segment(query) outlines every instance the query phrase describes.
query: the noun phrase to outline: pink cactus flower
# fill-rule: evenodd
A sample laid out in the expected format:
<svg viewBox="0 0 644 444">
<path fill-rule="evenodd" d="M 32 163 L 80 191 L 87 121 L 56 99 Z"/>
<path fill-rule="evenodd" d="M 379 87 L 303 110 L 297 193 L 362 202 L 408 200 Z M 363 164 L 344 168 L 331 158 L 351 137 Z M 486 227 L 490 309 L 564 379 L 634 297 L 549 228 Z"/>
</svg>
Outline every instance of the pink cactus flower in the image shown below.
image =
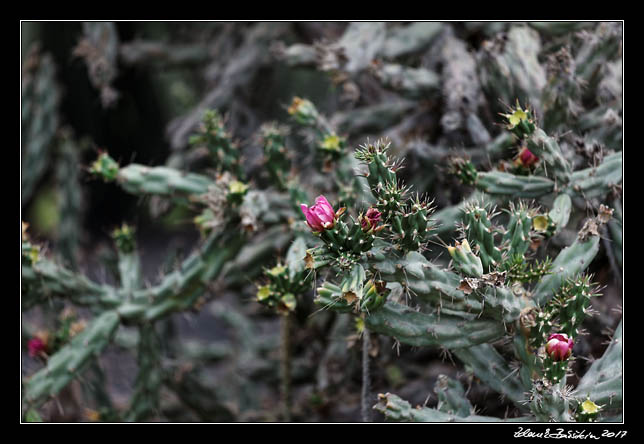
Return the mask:
<svg viewBox="0 0 644 444">
<path fill-rule="evenodd" d="M 362 217 L 360 221 L 361 225 L 363 231 L 367 231 L 377 226 L 381 216 L 381 212 L 376 209 L 372 207 L 367 210 L 366 215 Z"/>
<path fill-rule="evenodd" d="M 533 165 L 539 161 L 539 158 L 532 153 L 529 149 L 524 147 L 520 152 L 517 159 L 517 163 L 518 163 L 525 167 L 529 167 Z"/>
<path fill-rule="evenodd" d="M 47 345 L 42 339 L 38 337 L 34 337 L 28 341 L 28 345 L 29 355 L 33 357 L 37 356 L 46 351 Z"/>
<path fill-rule="evenodd" d="M 306 218 L 307 223 L 313 231 L 320 232 L 333 227 L 335 224 L 335 212 L 333 208 L 325 197 L 321 195 L 316 198 L 315 202 L 316 203 L 309 208 L 306 204 L 301 204 L 301 208 Z"/>
<path fill-rule="evenodd" d="M 569 338 L 567 334 L 556 333 L 549 336 L 545 348 L 547 353 L 553 361 L 562 361 L 568 359 L 572 353 L 572 349 L 574 344 L 572 338 Z"/>
</svg>

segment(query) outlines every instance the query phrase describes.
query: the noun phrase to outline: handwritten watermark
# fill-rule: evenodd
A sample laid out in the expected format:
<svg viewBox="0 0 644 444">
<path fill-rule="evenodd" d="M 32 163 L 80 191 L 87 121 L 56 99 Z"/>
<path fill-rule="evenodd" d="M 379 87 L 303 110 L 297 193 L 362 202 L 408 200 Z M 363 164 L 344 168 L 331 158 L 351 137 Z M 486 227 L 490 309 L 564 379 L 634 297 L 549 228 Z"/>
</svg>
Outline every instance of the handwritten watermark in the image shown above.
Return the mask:
<svg viewBox="0 0 644 444">
<path fill-rule="evenodd" d="M 588 439 L 615 438 L 622 438 L 626 436 L 627 431 L 622 431 L 614 432 L 607 430 L 603 430 L 601 433 L 597 431 L 575 430 L 566 430 L 562 428 L 558 428 L 553 431 L 548 428 L 544 431 L 533 431 L 529 428 L 518 427 L 520 428 L 514 433 L 514 437 L 517 438 L 566 439 L 579 439 L 583 440 Z"/>
</svg>

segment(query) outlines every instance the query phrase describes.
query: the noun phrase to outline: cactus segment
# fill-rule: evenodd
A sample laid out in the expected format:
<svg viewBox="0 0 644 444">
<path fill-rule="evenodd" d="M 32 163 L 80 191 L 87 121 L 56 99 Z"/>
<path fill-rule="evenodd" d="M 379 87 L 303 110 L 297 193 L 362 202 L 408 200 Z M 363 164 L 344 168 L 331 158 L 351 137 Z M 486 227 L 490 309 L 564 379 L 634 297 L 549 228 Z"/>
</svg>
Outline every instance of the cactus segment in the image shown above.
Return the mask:
<svg viewBox="0 0 644 444">
<path fill-rule="evenodd" d="M 553 235 L 559 233 L 564 228 L 565 228 L 569 220 L 572 208 L 572 202 L 570 196 L 564 193 L 559 195 L 555 200 L 553 206 L 548 215 L 554 226 Z"/>
<path fill-rule="evenodd" d="M 555 183 L 550 179 L 544 177 L 532 175 L 530 176 L 519 176 L 509 173 L 497 171 L 489 172 L 478 172 L 476 187 L 480 190 L 488 194 L 495 196 L 506 196 L 510 198 L 537 198 L 553 192 L 555 188 Z"/>
<path fill-rule="evenodd" d="M 469 239 L 474 241 L 480 257 L 484 272 L 491 271 L 502 262 L 502 253 L 500 249 L 496 247 L 494 238 L 495 230 L 486 209 L 475 204 L 465 208 L 463 220 L 466 236 Z"/>
<path fill-rule="evenodd" d="M 462 318 L 444 314 L 438 315 L 418 312 L 404 305 L 389 301 L 381 308 L 368 316 L 365 321 L 367 326 L 370 331 L 394 337 L 402 343 L 414 346 L 441 346 L 451 349 L 461 348 L 492 341 L 503 336 L 505 332 L 503 325 L 495 321 L 480 319 L 476 319 L 468 321 Z"/>
<path fill-rule="evenodd" d="M 474 410 L 474 408 L 466 396 L 464 388 L 460 382 L 452 379 L 445 375 L 439 375 L 436 383 L 434 387 L 434 391 L 438 398 L 437 410 L 444 413 L 453 414 L 463 417 L 469 416 Z"/>
<path fill-rule="evenodd" d="M 87 328 L 73 338 L 70 342 L 49 358 L 46 366 L 29 378 L 25 385 L 24 395 L 27 402 L 34 406 L 40 405 L 49 398 L 57 394 L 78 375 L 82 372 L 83 368 L 109 344 L 120 322 L 120 318 L 116 311 L 112 310 L 105 312 L 93 320 Z"/>
<path fill-rule="evenodd" d="M 118 182 L 121 187 L 128 192 L 137 195 L 151 194 L 168 195 L 196 195 L 208 193 L 208 187 L 212 185 L 213 181 L 206 177 L 195 173 L 184 173 L 174 169 L 166 167 L 152 167 L 136 164 L 130 164 L 119 170 L 117 177 Z"/>
<path fill-rule="evenodd" d="M 572 174 L 570 183 L 566 192 L 586 198 L 599 197 L 606 194 L 613 187 L 619 185 L 622 181 L 622 167 L 623 157 L 622 152 L 617 152 L 604 158 L 603 162 L 597 168 L 589 168 L 577 171 Z"/>
<path fill-rule="evenodd" d="M 584 241 L 578 239 L 571 245 L 563 249 L 554 260 L 552 264 L 552 273 L 546 276 L 538 283 L 533 292 L 533 298 L 536 303 L 541 306 L 551 299 L 561 286 L 566 279 L 572 278 L 587 268 L 595 257 L 599 250 L 599 236 L 595 235 Z"/>
<path fill-rule="evenodd" d="M 425 407 L 421 408 L 420 407 L 412 408 L 410 403 L 391 393 L 378 395 L 378 402 L 374 407 L 374 409 L 384 414 L 387 421 L 398 422 L 440 422 L 444 423 L 459 422 L 492 422 L 509 421 L 514 422 L 525 421 L 525 418 L 515 418 L 503 420 L 499 418 L 476 415 L 461 416 L 454 414 L 446 413 L 439 410 Z"/>
<path fill-rule="evenodd" d="M 148 417 L 152 416 L 159 407 L 159 392 L 162 382 L 161 351 L 161 344 L 154 328 L 154 324 L 145 324 L 139 327 L 138 362 L 138 372 L 134 387 L 134 393 L 128 410 L 125 416 L 125 421 L 138 422 L 145 421 Z"/>
<path fill-rule="evenodd" d="M 545 162 L 551 167 L 546 171 L 553 171 L 554 175 L 558 182 L 565 184 L 569 182 L 572 174 L 570 165 L 564 157 L 558 144 L 555 139 L 549 136 L 540 128 L 536 129 L 527 140 L 527 146 L 530 151 Z"/>
<path fill-rule="evenodd" d="M 622 408 L 622 378 L 623 374 L 622 363 L 622 321 L 616 329 L 611 342 L 601 358 L 596 360 L 581 379 L 575 390 L 574 395 L 582 399 L 590 398 L 595 403 L 599 405 L 604 405 L 606 410 Z"/>
<path fill-rule="evenodd" d="M 495 348 L 488 343 L 491 341 L 485 341 L 475 346 L 452 350 L 456 357 L 472 368 L 474 374 L 492 389 L 505 396 L 512 401 L 521 409 L 525 409 L 525 406 L 521 403 L 525 398 L 525 389 L 518 374 L 513 372 L 506 361 Z"/>
<path fill-rule="evenodd" d="M 532 226 L 532 218 L 526 208 L 520 206 L 517 208 L 511 208 L 510 213 L 510 217 L 505 234 L 502 239 L 502 243 L 505 245 L 504 250 L 506 257 L 510 257 L 523 256 L 526 252 L 531 244 L 530 233 Z"/>
<path fill-rule="evenodd" d="M 483 267 L 481 259 L 473 253 L 466 238 L 462 243 L 458 243 L 458 241 L 454 247 L 448 247 L 449 253 L 453 260 L 454 264 L 459 271 L 467 276 L 471 277 L 480 278 L 483 274 Z"/>
</svg>

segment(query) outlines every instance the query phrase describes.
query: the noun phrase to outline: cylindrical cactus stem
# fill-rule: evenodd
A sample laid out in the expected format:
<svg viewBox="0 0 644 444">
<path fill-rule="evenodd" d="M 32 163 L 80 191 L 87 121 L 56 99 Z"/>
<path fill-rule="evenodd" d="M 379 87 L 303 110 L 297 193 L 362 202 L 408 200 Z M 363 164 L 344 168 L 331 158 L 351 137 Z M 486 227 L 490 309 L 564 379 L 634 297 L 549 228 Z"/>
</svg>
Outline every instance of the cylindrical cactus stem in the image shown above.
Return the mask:
<svg viewBox="0 0 644 444">
<path fill-rule="evenodd" d="M 56 166 L 56 178 L 61 197 L 59 204 L 59 211 L 61 216 L 58 233 L 57 250 L 61 256 L 69 265 L 72 270 L 77 268 L 77 252 L 80 236 L 80 225 L 82 197 L 79 176 L 79 146 L 73 139 L 70 130 L 61 131 L 61 136 L 58 145 L 59 160 Z"/>
<path fill-rule="evenodd" d="M 538 305 L 542 306 L 555 295 L 566 279 L 572 278 L 587 268 L 595 257 L 599 250 L 600 235 L 599 228 L 609 220 L 607 216 L 609 213 L 604 215 L 600 214 L 598 217 L 589 218 L 579 232 L 577 238 L 573 244 L 563 249 L 557 256 L 551 265 L 552 273 L 546 276 L 538 283 L 533 292 L 533 299 Z"/>
<path fill-rule="evenodd" d="M 370 332 L 366 326 L 364 326 L 362 332 L 362 379 L 361 402 L 361 413 L 363 422 L 372 422 L 371 407 L 371 384 L 370 361 Z"/>
<path fill-rule="evenodd" d="M 155 413 L 159 406 L 159 391 L 161 387 L 162 379 L 161 356 L 161 345 L 153 323 L 149 324 L 144 324 L 139 327 L 138 362 L 138 373 L 136 379 L 134 392 L 130 406 L 125 418 L 128 421 L 138 422 L 144 421 Z"/>
<path fill-rule="evenodd" d="M 583 35 L 584 43 L 578 52 L 575 58 L 576 75 L 588 85 L 586 89 L 590 89 L 586 94 L 591 93 L 597 85 L 598 81 L 607 62 L 619 56 L 622 44 L 622 25 L 616 22 L 603 22 L 596 25 L 595 33 L 587 33 Z"/>
<path fill-rule="evenodd" d="M 378 402 L 373 408 L 385 415 L 385 420 L 393 422 L 438 422 L 442 423 L 465 422 L 498 422 L 502 421 L 511 422 L 515 421 L 520 422 L 526 421 L 526 417 L 518 418 L 512 418 L 504 420 L 494 417 L 475 415 L 460 416 L 455 414 L 446 413 L 437 409 L 417 406 L 413 409 L 410 403 L 391 393 L 378 395 Z"/>
<path fill-rule="evenodd" d="M 506 396 L 518 406 L 522 411 L 526 408 L 523 403 L 526 390 L 521 381 L 518 374 L 511 369 L 509 364 L 503 357 L 490 343 L 492 341 L 484 341 L 477 345 L 469 347 L 454 349 L 453 352 L 457 358 L 472 368 L 475 375 L 485 383 L 492 389 Z"/>
<path fill-rule="evenodd" d="M 554 225 L 552 233 L 554 235 L 560 232 L 568 223 L 572 209 L 572 200 L 568 194 L 562 193 L 554 200 L 552 208 L 548 214 L 548 216 Z"/>
<path fill-rule="evenodd" d="M 201 126 L 198 133 L 190 137 L 190 144 L 196 147 L 205 147 L 210 154 L 210 157 L 218 172 L 222 172 L 227 171 L 233 174 L 240 180 L 245 180 L 244 173 L 241 164 L 241 152 L 238 144 L 232 140 L 232 136 L 225 128 L 225 124 L 224 119 L 218 111 L 214 110 L 206 110 L 204 113 Z"/>
<path fill-rule="evenodd" d="M 130 193 L 138 195 L 147 194 L 172 195 L 199 195 L 207 193 L 209 188 L 214 183 L 208 177 L 193 173 L 187 173 L 167 167 L 152 167 L 136 164 L 131 164 L 124 167 L 120 168 L 116 177 L 118 184 L 125 190 Z"/>
<path fill-rule="evenodd" d="M 433 392 L 437 395 L 438 401 L 437 409 L 445 413 L 457 415 L 463 417 L 469 416 L 474 410 L 474 408 L 466 396 L 465 391 L 461 383 L 443 374 L 438 376 Z"/>
<path fill-rule="evenodd" d="M 505 233 L 502 240 L 507 257 L 512 258 L 518 256 L 523 256 L 528 249 L 531 242 L 530 237 L 530 233 L 532 226 L 532 222 L 531 211 L 523 205 L 516 207 L 512 205 L 509 211 L 510 217 Z"/>
<path fill-rule="evenodd" d="M 582 275 L 574 279 L 569 280 L 563 284 L 552 301 L 559 319 L 558 325 L 560 326 L 559 330 L 572 338 L 576 338 L 580 327 L 582 323 L 587 316 L 591 298 L 598 295 L 596 288 L 590 281 L 590 277 Z"/>
<path fill-rule="evenodd" d="M 73 272 L 47 259 L 40 259 L 32 264 L 23 264 L 22 271 L 22 283 L 23 295 L 22 299 L 23 309 L 28 309 L 37 304 L 45 302 L 52 297 L 67 299 L 78 305 L 94 307 L 115 308 L 121 301 L 117 291 L 109 286 L 96 284 L 82 275 Z"/>
<path fill-rule="evenodd" d="M 117 309 L 121 318 L 137 323 L 153 321 L 174 312 L 193 308 L 206 290 L 206 284 L 216 278 L 222 270 L 225 263 L 236 255 L 244 242 L 244 236 L 239 233 L 225 232 L 213 235 L 206 242 L 201 250 L 194 253 L 183 262 L 179 269 L 166 275 L 157 286 L 134 291 L 131 301 L 122 302 Z"/>
<path fill-rule="evenodd" d="M 508 32 L 498 33 L 495 38 L 484 42 L 478 55 L 477 66 L 482 88 L 488 97 L 498 98 L 500 103 L 512 103 L 517 99 L 524 103 L 529 103 L 538 109 L 540 108 L 540 94 L 546 83 L 546 73 L 538 59 L 542 48 L 539 35 L 536 31 L 525 26 L 512 26 Z M 500 112 L 502 110 L 499 104 L 491 103 Z"/>
<path fill-rule="evenodd" d="M 454 231 L 459 223 L 462 219 L 464 211 L 468 206 L 485 200 L 486 204 L 495 204 L 497 200 L 475 189 L 470 196 L 466 197 L 463 201 L 456 205 L 444 208 L 433 213 L 432 218 L 434 225 L 432 231 L 434 235 L 441 236 Z"/>
<path fill-rule="evenodd" d="M 115 331 L 120 323 L 119 315 L 113 310 L 105 312 L 93 320 L 87 328 L 73 338 L 70 342 L 48 359 L 47 365 L 32 376 L 26 381 L 24 395 L 27 403 L 35 406 L 39 405 L 51 397 L 56 395 L 80 373 L 89 361 L 99 354 L 110 342 Z"/>
<path fill-rule="evenodd" d="M 535 380 L 530 391 L 529 405 L 532 413 L 536 418 L 537 421 L 544 422 L 572 422 L 574 419 L 571 414 L 570 404 L 573 400 L 568 389 L 563 382 L 553 383 L 546 378 Z"/>
<path fill-rule="evenodd" d="M 330 130 L 328 124 L 322 117 L 313 103 L 309 100 L 298 97 L 294 97 L 288 109 L 288 114 L 292 116 L 293 120 L 300 125 L 312 127 L 318 127 L 321 131 L 326 130 Z"/>
<path fill-rule="evenodd" d="M 133 292 L 141 287 L 141 270 L 140 261 L 136 247 L 136 243 L 134 229 L 124 223 L 120 228 L 114 230 L 113 237 L 118 249 L 118 265 L 121 287 L 127 300 L 131 300 Z"/>
<path fill-rule="evenodd" d="M 617 152 L 604 158 L 603 162 L 598 166 L 576 171 L 572 174 L 570 183 L 565 192 L 573 195 L 577 195 L 586 198 L 599 197 L 606 194 L 622 182 L 622 168 L 623 157 L 622 152 Z"/>
<path fill-rule="evenodd" d="M 468 51 L 466 43 L 454 35 L 451 28 L 446 28 L 441 36 L 442 42 L 440 56 L 442 63 L 442 90 L 445 103 L 445 112 L 441 120 L 443 131 L 448 134 L 460 129 L 465 129 L 467 119 L 470 114 L 476 114 L 477 110 L 483 99 L 478 77 L 476 60 L 473 54 Z M 472 140 L 480 141 L 485 138 L 489 139 L 489 134 L 481 136 L 472 133 Z"/>
<path fill-rule="evenodd" d="M 570 165 L 564 157 L 558 144 L 555 139 L 549 136 L 541 128 L 537 128 L 526 140 L 528 150 L 548 164 L 551 168 L 546 169 L 548 172 L 553 171 L 555 177 L 559 183 L 566 184 L 570 181 L 572 172 Z"/>
<path fill-rule="evenodd" d="M 434 94 L 439 91 L 440 85 L 440 77 L 434 72 L 425 68 L 414 68 L 398 64 L 385 63 L 375 63 L 369 68 L 373 74 L 381 83 L 386 88 L 399 92 L 402 96 L 413 99 L 423 98 Z"/>
<path fill-rule="evenodd" d="M 550 179 L 543 177 L 534 175 L 526 176 L 520 176 L 509 173 L 498 171 L 491 171 L 487 172 L 478 172 L 476 186 L 480 190 L 488 194 L 495 196 L 506 196 L 512 198 L 537 198 L 552 193 L 555 189 L 555 182 Z"/>
<path fill-rule="evenodd" d="M 373 144 L 366 144 L 357 149 L 354 156 L 358 160 L 366 164 L 367 168 L 366 178 L 373 195 L 377 200 L 377 209 L 383 213 L 383 221 L 387 223 L 394 214 L 402 209 L 404 199 L 409 189 L 400 185 L 397 180 L 396 175 L 397 165 L 386 155 L 390 144 L 382 139 Z"/>
<path fill-rule="evenodd" d="M 60 102 L 61 93 L 55 79 L 55 67 L 53 59 L 50 54 L 39 54 L 38 47 L 33 47 L 27 56 L 23 68 L 21 96 L 22 114 L 22 164 L 21 187 L 21 200 L 24 205 L 32 196 L 39 182 L 46 170 L 50 157 L 50 149 L 59 125 L 58 107 Z"/>
<path fill-rule="evenodd" d="M 466 238 L 461 243 L 457 242 L 455 246 L 448 248 L 449 253 L 453 260 L 453 262 L 460 272 L 470 277 L 480 278 L 483 274 L 483 267 L 481 259 L 472 252 L 472 251 Z"/>
<path fill-rule="evenodd" d="M 464 212 L 463 221 L 467 238 L 474 241 L 479 253 L 484 272 L 490 271 L 502 262 L 502 251 L 495 245 L 494 234 L 494 229 L 488 213 L 486 209 L 474 204 L 467 207 Z"/>
<path fill-rule="evenodd" d="M 290 342 L 292 313 L 286 313 L 280 317 L 280 392 L 282 416 L 285 422 L 291 422 L 291 346 Z"/>
<path fill-rule="evenodd" d="M 622 408 L 622 396 L 623 372 L 622 361 L 623 351 L 622 322 L 620 321 L 606 350 L 601 358 L 595 360 L 579 382 L 573 394 L 582 399 L 590 398 L 594 402 L 604 406 L 605 410 Z"/>
<path fill-rule="evenodd" d="M 614 199 L 612 206 L 614 209 L 613 218 L 608 222 L 608 226 L 611 238 L 611 243 L 613 250 L 613 256 L 620 268 L 623 267 L 623 238 L 622 240 L 623 232 L 623 223 L 622 204 L 620 199 Z"/>
<path fill-rule="evenodd" d="M 418 312 L 406 306 L 388 300 L 379 310 L 369 313 L 365 320 L 365 325 L 373 332 L 393 337 L 402 343 L 414 346 L 441 346 L 451 349 L 467 347 L 496 340 L 505 334 L 505 328 L 501 322 L 470 316 L 466 313 L 461 313 L 461 316 L 451 315 L 444 313 L 439 314 Z"/>
<path fill-rule="evenodd" d="M 286 190 L 291 167 L 291 162 L 285 144 L 285 140 L 287 133 L 287 127 L 282 127 L 274 123 L 264 125 L 260 128 L 265 162 L 267 168 L 272 180 L 280 190 Z"/>
</svg>

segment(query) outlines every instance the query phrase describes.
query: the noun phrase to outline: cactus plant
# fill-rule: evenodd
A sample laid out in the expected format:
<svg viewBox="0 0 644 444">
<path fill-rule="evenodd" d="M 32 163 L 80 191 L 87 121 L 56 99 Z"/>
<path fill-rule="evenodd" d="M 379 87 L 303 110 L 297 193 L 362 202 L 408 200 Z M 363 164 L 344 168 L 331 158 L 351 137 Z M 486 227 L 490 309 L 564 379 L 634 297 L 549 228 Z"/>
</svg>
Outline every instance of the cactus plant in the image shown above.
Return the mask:
<svg viewBox="0 0 644 444">
<path fill-rule="evenodd" d="M 166 130 L 172 153 L 155 152 L 154 159 L 127 163 L 114 147 L 103 145 L 88 166 L 74 133 L 59 129 L 60 91 L 54 63 L 46 54 L 28 56 L 23 87 L 23 206 L 41 191 L 37 186 L 54 178 L 60 215 L 53 250 L 34 224 L 22 224 L 22 308 L 48 327 L 23 326 L 24 356 L 32 367 L 23 372 L 23 421 L 48 420 L 44 405 L 81 386 L 87 421 L 309 421 L 335 411 L 363 421 L 462 422 L 590 422 L 622 419 L 622 325 L 617 312 L 590 319 L 603 306 L 599 293 L 609 271 L 621 287 L 623 254 L 621 33 L 619 23 L 373 23 L 302 24 L 295 31 L 286 24 L 213 24 L 199 28 L 207 37 L 165 46 L 145 39 L 130 42 L 120 25 L 84 23 L 76 55 L 85 58 L 90 83 L 100 92 L 105 113 L 120 113 L 130 102 L 126 82 L 115 81 L 130 70 L 159 65 L 172 73 L 146 73 L 178 95 L 187 78 L 179 68 L 187 64 L 204 78 L 189 90 L 207 90 L 185 115 L 174 118 Z M 112 276 L 99 281 L 84 258 L 98 256 L 81 244 L 84 174 L 96 185 L 137 196 L 141 214 L 122 217 L 129 222 L 110 227 Z M 150 279 L 145 225 L 180 220 L 196 245 L 188 256 L 167 256 L 159 276 Z M 113 400 L 102 363 L 115 348 L 129 356 L 133 367 L 128 396 Z M 206 324 L 209 338 L 187 338 L 175 328 L 189 311 Z M 410 362 L 410 351 L 445 357 L 440 376 Z M 590 344 L 597 353 L 597 329 L 616 327 L 602 357 L 586 364 Z M 428 387 L 435 396 L 417 407 L 416 387 Z M 485 400 L 495 398 L 511 415 L 486 410 Z M 252 87 L 259 79 L 285 83 L 278 89 Z M 307 82 L 325 84 L 324 94 L 307 95 Z M 82 308 L 82 317 L 56 315 L 71 307 Z M 411 374 L 424 379 L 404 387 Z M 615 286 L 602 291 L 614 298 Z M 268 102 L 275 110 L 258 111 Z"/>
</svg>

